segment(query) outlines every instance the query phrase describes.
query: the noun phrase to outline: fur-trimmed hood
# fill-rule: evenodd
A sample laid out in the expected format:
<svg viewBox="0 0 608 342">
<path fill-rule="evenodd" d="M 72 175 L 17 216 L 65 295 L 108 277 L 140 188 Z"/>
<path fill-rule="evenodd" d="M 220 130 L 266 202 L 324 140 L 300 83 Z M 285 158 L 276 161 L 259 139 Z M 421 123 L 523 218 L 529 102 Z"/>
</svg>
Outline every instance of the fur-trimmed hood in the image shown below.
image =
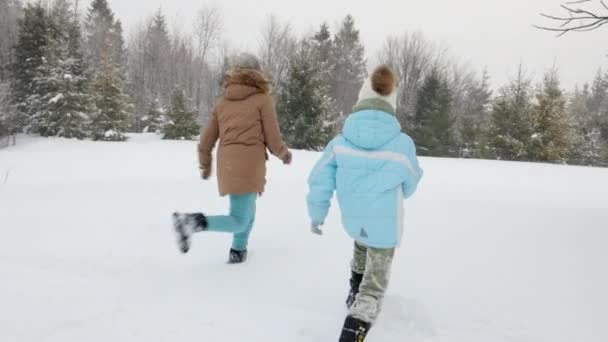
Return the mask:
<svg viewBox="0 0 608 342">
<path fill-rule="evenodd" d="M 225 92 L 224 97 L 228 100 L 237 100 L 235 101 L 243 100 L 255 94 L 270 94 L 270 87 L 269 83 L 265 77 L 261 72 L 251 69 L 238 69 L 230 71 L 226 74 L 226 78 L 224 84 Z"/>
</svg>

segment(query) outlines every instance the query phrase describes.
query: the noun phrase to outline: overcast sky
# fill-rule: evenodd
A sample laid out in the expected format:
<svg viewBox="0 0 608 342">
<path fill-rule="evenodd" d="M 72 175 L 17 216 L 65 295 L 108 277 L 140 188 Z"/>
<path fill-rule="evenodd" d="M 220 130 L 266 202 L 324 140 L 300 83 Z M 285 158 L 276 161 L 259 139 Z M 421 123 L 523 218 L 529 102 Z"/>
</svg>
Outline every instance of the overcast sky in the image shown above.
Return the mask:
<svg viewBox="0 0 608 342">
<path fill-rule="evenodd" d="M 224 0 L 220 1 L 180 0 L 109 0 L 116 15 L 123 21 L 127 35 L 131 27 L 161 7 L 168 17 L 171 25 L 177 23 L 187 29 L 196 10 L 206 4 L 214 4 L 223 10 L 226 28 L 225 36 L 236 49 L 254 49 L 259 40 L 261 28 L 267 15 L 274 14 L 284 21 L 289 21 L 299 33 L 312 32 L 323 22 L 328 22 L 333 28 L 348 12 L 354 16 L 369 58 L 373 58 L 387 36 L 410 31 L 421 31 L 430 39 L 447 45 L 452 53 L 476 68 L 488 67 L 494 84 L 501 84 L 513 76 L 519 61 L 523 61 L 530 72 L 539 79 L 543 72 L 557 62 L 565 89 L 590 81 L 599 67 L 608 68 L 608 26 L 597 32 L 571 34 L 561 38 L 555 38 L 554 34 L 534 29 L 531 25 L 544 22 L 538 13 L 542 11 L 559 14 L 559 4 L 565 1 L 555 0 L 377 0 L 370 1 L 342 0 Z"/>
</svg>

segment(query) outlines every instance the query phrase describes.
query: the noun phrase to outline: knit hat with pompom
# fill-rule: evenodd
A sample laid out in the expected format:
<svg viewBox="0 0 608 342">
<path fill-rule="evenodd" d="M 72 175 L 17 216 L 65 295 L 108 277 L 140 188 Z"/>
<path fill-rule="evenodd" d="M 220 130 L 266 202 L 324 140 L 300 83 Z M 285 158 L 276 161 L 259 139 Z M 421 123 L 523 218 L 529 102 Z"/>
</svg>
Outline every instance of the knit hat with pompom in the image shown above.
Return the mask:
<svg viewBox="0 0 608 342">
<path fill-rule="evenodd" d="M 382 65 L 377 67 L 368 79 L 364 83 L 359 95 L 358 104 L 360 104 L 365 101 L 372 100 L 381 100 L 392 106 L 393 111 L 395 111 L 397 104 L 396 81 L 396 76 L 388 65 Z"/>
</svg>

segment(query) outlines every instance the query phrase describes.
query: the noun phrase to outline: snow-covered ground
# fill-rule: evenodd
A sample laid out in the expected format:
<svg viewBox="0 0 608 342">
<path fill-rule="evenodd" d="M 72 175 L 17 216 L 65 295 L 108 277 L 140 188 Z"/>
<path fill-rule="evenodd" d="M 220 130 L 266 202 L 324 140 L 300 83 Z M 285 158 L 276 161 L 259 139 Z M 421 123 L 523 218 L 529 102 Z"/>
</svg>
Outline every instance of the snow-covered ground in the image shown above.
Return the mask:
<svg viewBox="0 0 608 342">
<path fill-rule="evenodd" d="M 259 213 L 246 265 L 226 266 L 230 237 L 218 234 L 197 235 L 190 255 L 179 255 L 171 230 L 170 213 L 175 210 L 224 213 L 228 201 L 217 196 L 215 181 L 205 182 L 198 177 L 194 142 L 163 142 L 151 135 L 135 135 L 128 143 L 95 143 L 55 139 L 23 138 L 18 146 L 0 150 L 0 342 L 121 342 L 192 341 L 319 342 L 336 341 L 346 312 L 344 302 L 348 284 L 351 243 L 341 229 L 338 210 L 333 209 L 323 237 L 312 236 L 305 208 L 306 176 L 319 154 L 298 151 L 291 168 L 274 161 L 270 164 L 268 192 L 259 200 Z M 406 203 L 405 243 L 397 256 L 383 314 L 369 337 L 370 342 L 432 341 L 459 342 L 606 342 L 608 336 L 608 170 L 535 164 L 426 158 L 421 161 L 427 173 L 415 198 Z"/>
</svg>

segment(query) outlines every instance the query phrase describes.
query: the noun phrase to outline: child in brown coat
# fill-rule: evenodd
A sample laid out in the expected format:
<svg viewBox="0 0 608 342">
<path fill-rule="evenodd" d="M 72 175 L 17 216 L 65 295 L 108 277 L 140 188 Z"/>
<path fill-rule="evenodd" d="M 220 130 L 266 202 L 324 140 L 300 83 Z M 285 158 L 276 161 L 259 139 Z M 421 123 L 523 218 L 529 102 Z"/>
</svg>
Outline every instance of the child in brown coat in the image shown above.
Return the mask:
<svg viewBox="0 0 608 342">
<path fill-rule="evenodd" d="M 249 236 L 255 220 L 257 194 L 264 193 L 266 181 L 266 171 L 267 149 L 286 165 L 291 163 L 292 155 L 281 137 L 274 104 L 269 84 L 262 72 L 260 64 L 255 56 L 248 54 L 242 54 L 234 58 L 231 69 L 226 76 L 224 87 L 224 95 L 217 104 L 202 135 L 198 149 L 201 175 L 204 180 L 209 179 L 212 172 L 212 152 L 219 138 L 217 170 L 220 196 L 230 196 L 230 214 L 226 216 L 206 216 L 201 213 L 186 214 L 174 213 L 173 220 L 180 250 L 186 254 L 189 250 L 192 233 L 210 231 L 233 233 L 233 241 L 228 263 L 241 263 L 246 260 Z"/>
</svg>

